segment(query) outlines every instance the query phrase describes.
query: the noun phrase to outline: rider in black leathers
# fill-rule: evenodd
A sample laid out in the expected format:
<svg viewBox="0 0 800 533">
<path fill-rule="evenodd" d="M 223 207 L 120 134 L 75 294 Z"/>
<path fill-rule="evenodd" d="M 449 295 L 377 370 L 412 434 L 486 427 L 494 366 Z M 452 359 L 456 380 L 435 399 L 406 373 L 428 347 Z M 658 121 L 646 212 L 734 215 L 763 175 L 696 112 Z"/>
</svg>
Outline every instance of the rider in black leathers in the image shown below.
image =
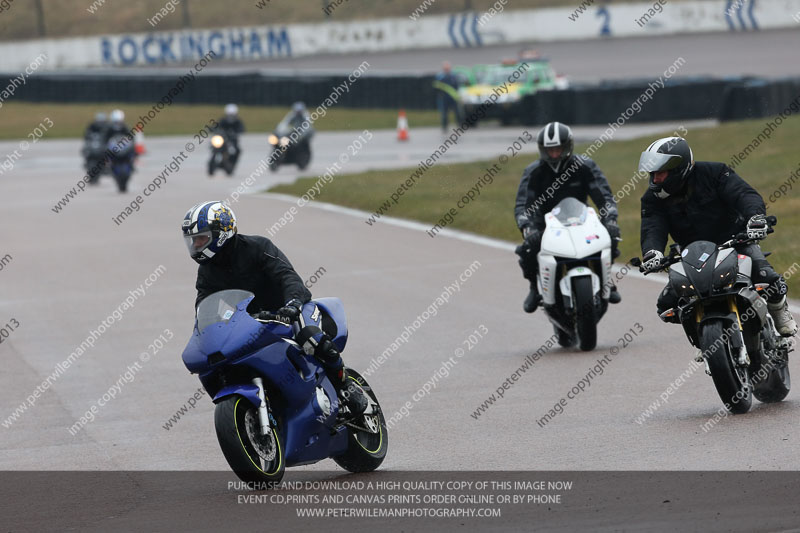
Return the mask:
<svg viewBox="0 0 800 533">
<path fill-rule="evenodd" d="M 219 119 L 216 130 L 220 133 L 224 135 L 234 148 L 235 150 L 231 157 L 231 161 L 234 167 L 241 153 L 239 142 L 239 136 L 245 132 L 245 127 L 238 114 L 238 107 L 234 104 L 227 104 L 224 109 L 224 116 Z"/>
<path fill-rule="evenodd" d="M 185 215 L 182 229 L 191 256 L 199 265 L 196 284 L 197 294 L 195 309 L 206 296 L 222 290 L 239 289 L 252 292 L 255 296 L 248 308 L 258 311 L 273 311 L 292 322 L 298 322 L 303 326 L 294 339 L 307 353 L 315 355 L 321 362 L 328 377 L 353 415 L 362 414 L 369 404 L 364 391 L 354 380 L 348 379 L 341 356 L 328 335 L 317 325 L 304 322 L 301 316 L 304 305 L 311 300 L 311 294 L 285 255 L 267 237 L 238 234 L 234 213 L 220 202 L 211 201 L 195 205 Z"/>
<path fill-rule="evenodd" d="M 612 260 L 618 256 L 617 242 L 620 238 L 620 231 L 617 222 L 618 213 L 616 203 L 606 177 L 593 160 L 582 155 L 573 154 L 574 141 L 570 127 L 554 121 L 546 125 L 537 135 L 540 158 L 525 169 L 517 192 L 515 208 L 515 216 L 518 227 L 523 234 L 524 242 L 516 249 L 524 277 L 529 280 L 530 291 L 524 302 L 523 309 L 530 314 L 537 309 L 542 299 L 537 286 L 538 263 L 537 255 L 540 250 L 542 233 L 545 228 L 544 215 L 555 207 L 564 198 L 573 197 L 585 203 L 589 195 L 598 208 L 600 217 L 611 238 L 612 244 Z M 621 299 L 616 287 L 612 285 L 609 303 L 619 303 Z"/>
<path fill-rule="evenodd" d="M 639 170 L 650 174 L 650 186 L 641 198 L 641 245 L 644 270 L 655 269 L 662 259 L 669 235 L 681 248 L 699 239 L 719 244 L 742 232 L 763 237 L 767 235 L 766 208 L 761 195 L 725 164 L 713 162 L 695 162 L 691 149 L 685 139 L 678 137 L 666 137 L 653 142 L 641 155 Z M 791 336 L 797 332 L 797 324 L 789 311 L 786 298 L 787 288 L 784 279 L 772 268 L 757 243 L 737 247 L 737 252 L 751 257 L 753 262 L 752 279 L 753 283 L 768 283 L 767 298 L 768 308 L 780 335 Z M 668 284 L 658 298 L 657 309 L 659 314 L 678 305 L 678 297 Z"/>
</svg>

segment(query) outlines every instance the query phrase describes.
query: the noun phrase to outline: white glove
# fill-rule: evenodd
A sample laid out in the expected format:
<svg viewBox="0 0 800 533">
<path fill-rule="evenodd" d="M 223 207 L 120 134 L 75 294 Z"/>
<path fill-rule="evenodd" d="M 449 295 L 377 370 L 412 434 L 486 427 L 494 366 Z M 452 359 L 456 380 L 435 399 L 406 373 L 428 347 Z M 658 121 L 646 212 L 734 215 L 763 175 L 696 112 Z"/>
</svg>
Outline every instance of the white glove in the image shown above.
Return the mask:
<svg viewBox="0 0 800 533">
<path fill-rule="evenodd" d="M 766 238 L 768 229 L 768 225 L 766 221 L 765 215 L 760 214 L 752 216 L 748 221 L 746 229 L 747 237 L 750 239 L 758 239 L 758 240 Z"/>
<path fill-rule="evenodd" d="M 662 252 L 655 250 L 650 250 L 643 255 L 640 271 L 644 272 L 647 271 L 653 271 L 658 269 L 661 267 L 664 256 Z"/>
</svg>

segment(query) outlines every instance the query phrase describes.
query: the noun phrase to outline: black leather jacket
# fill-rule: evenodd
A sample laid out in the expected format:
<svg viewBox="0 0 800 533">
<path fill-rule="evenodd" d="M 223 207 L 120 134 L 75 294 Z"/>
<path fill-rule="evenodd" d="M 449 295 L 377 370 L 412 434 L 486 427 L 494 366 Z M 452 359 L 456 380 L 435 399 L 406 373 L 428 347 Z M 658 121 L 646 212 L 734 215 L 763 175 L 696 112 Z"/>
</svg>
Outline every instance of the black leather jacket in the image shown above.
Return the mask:
<svg viewBox="0 0 800 533">
<path fill-rule="evenodd" d="M 285 255 L 267 237 L 236 234 L 211 260 L 199 266 L 196 285 L 197 293 L 195 309 L 202 299 L 215 292 L 230 289 L 246 290 L 255 293 L 255 298 L 247 309 L 252 312 L 261 310 L 276 311 L 291 299 L 299 299 L 303 304 L 311 300 L 311 294 Z"/>
<path fill-rule="evenodd" d="M 707 240 L 718 244 L 730 239 L 732 235 L 744 230 L 748 219 L 753 215 L 766 213 L 764 201 L 760 194 L 725 164 L 713 162 L 697 162 L 688 177 L 686 191 L 682 194 L 661 199 L 648 189 L 641 198 L 641 241 L 642 253 L 652 250 L 664 252 L 669 236 L 677 243 L 683 247 L 697 240 Z"/>
<path fill-rule="evenodd" d="M 599 214 L 602 219 L 617 219 L 618 213 L 616 203 L 606 177 L 592 159 L 579 155 L 574 155 L 563 164 L 559 173 L 554 172 L 550 166 L 540 160 L 535 161 L 525 169 L 518 190 L 515 207 L 515 218 L 520 229 L 529 224 L 540 230 L 545 228 L 544 214 L 550 211 L 564 198 L 573 197 L 586 204 L 589 195 L 599 210 Z"/>
</svg>

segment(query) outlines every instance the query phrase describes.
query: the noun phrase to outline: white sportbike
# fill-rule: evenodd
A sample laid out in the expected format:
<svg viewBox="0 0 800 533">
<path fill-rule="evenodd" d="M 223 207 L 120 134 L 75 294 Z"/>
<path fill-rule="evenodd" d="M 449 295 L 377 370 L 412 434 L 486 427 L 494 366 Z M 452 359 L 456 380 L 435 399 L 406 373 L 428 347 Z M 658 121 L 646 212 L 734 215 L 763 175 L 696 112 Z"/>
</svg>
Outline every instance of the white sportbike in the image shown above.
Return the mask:
<svg viewBox="0 0 800 533">
<path fill-rule="evenodd" d="M 574 198 L 565 198 L 550 212 L 545 215 L 546 228 L 542 236 L 541 248 L 538 254 L 539 273 L 538 282 L 544 308 L 549 320 L 553 323 L 560 345 L 567 347 L 578 344 L 581 350 L 589 351 L 595 348 L 597 340 L 597 324 L 607 310 L 612 284 L 610 280 L 612 256 L 612 245 L 610 236 L 594 209 Z"/>
</svg>

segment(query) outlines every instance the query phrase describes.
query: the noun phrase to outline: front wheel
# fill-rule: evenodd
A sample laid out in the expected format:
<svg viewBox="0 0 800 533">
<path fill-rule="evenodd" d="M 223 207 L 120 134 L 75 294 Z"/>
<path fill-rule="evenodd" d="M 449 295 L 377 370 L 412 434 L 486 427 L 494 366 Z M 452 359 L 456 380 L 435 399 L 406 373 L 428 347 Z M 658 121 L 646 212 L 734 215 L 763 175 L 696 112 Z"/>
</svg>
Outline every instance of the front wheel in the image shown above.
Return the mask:
<svg viewBox="0 0 800 533">
<path fill-rule="evenodd" d="M 733 414 L 742 414 L 748 412 L 752 404 L 752 388 L 747 369 L 739 366 L 734 359 L 734 354 L 727 337 L 723 335 L 724 329 L 722 320 L 710 320 L 702 326 L 699 339 L 700 348 L 707 359 L 713 382 L 718 393 L 726 408 Z"/>
<path fill-rule="evenodd" d="M 268 166 L 271 172 L 275 172 L 278 170 L 280 163 L 281 158 L 282 160 L 282 156 L 275 153 L 280 151 L 276 147 L 269 158 L 269 162 Z"/>
<path fill-rule="evenodd" d="M 303 170 L 307 167 L 310 162 L 311 158 L 311 153 L 310 148 L 307 144 L 298 148 L 298 152 L 296 158 L 296 162 L 299 169 Z"/>
<path fill-rule="evenodd" d="M 125 169 L 121 169 L 114 172 L 114 177 L 118 187 L 119 192 L 123 193 L 127 192 L 127 188 L 128 182 L 130 178 L 130 172 Z"/>
<path fill-rule="evenodd" d="M 575 277 L 573 283 L 573 292 L 576 311 L 576 326 L 579 348 L 584 351 L 589 351 L 595 349 L 597 342 L 597 322 L 592 281 L 591 277 Z"/>
<path fill-rule="evenodd" d="M 374 392 L 365 379 L 356 372 L 350 369 L 346 369 L 348 379 L 353 379 L 362 387 L 369 397 L 375 413 L 361 416 L 347 424 L 348 440 L 348 448 L 343 454 L 332 458 L 338 465 L 350 472 L 368 472 L 373 471 L 379 467 L 385 458 L 388 447 L 388 432 L 384 416 Z"/>
<path fill-rule="evenodd" d="M 245 481 L 280 483 L 285 471 L 284 451 L 277 429 L 273 423 L 270 433 L 265 436 L 261 436 L 257 408 L 242 396 L 235 395 L 225 399 L 216 405 L 214 419 L 217 436 L 220 446 L 229 465 L 239 478 Z"/>
</svg>

